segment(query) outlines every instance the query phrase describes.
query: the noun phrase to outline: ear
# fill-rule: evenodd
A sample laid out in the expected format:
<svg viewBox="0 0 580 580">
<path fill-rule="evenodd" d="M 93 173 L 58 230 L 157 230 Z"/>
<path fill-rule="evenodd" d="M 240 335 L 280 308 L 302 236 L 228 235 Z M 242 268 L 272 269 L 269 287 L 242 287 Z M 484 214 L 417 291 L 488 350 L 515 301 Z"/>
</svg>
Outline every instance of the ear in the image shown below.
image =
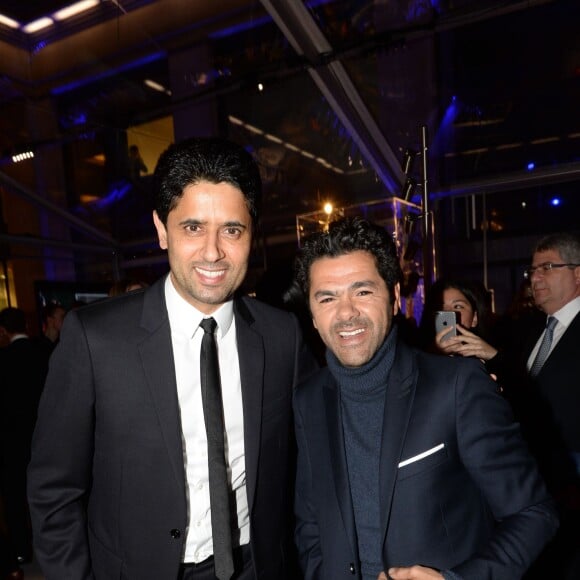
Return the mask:
<svg viewBox="0 0 580 580">
<path fill-rule="evenodd" d="M 168 246 L 167 243 L 167 231 L 165 226 L 160 219 L 156 211 L 154 209 L 153 214 L 153 219 L 156 230 L 158 235 L 159 245 L 161 249 L 166 250 Z"/>
<path fill-rule="evenodd" d="M 471 327 L 474 328 L 477 326 L 478 322 L 478 314 L 479 313 L 475 312 L 473 317 L 472 320 Z"/>
<path fill-rule="evenodd" d="M 394 296 L 392 297 L 393 303 L 393 316 L 397 315 L 399 311 L 400 305 L 400 285 L 401 284 L 397 283 L 394 288 Z"/>
</svg>

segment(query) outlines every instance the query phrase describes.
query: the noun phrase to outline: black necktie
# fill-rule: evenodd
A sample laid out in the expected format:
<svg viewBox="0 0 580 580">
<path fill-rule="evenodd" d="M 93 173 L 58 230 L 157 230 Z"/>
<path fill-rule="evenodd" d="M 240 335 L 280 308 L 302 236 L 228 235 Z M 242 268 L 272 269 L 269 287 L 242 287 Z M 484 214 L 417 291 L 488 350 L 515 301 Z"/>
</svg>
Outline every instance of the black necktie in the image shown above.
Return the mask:
<svg viewBox="0 0 580 580">
<path fill-rule="evenodd" d="M 211 516 L 215 574 L 219 580 L 229 580 L 234 573 L 230 516 L 229 493 L 225 455 L 223 407 L 221 393 L 218 355 L 214 335 L 217 324 L 213 317 L 201 321 L 200 325 L 204 332 L 202 340 L 200 362 L 202 399 L 208 446 L 208 458 Z"/>
</svg>

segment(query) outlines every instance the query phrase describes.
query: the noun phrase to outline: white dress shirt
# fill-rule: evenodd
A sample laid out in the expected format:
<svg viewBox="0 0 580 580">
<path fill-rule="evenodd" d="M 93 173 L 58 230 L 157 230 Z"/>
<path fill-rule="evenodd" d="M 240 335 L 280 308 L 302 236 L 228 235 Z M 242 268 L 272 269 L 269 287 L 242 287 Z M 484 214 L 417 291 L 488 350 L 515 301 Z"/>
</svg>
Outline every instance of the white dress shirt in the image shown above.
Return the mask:
<svg viewBox="0 0 580 580">
<path fill-rule="evenodd" d="M 580 311 L 580 295 L 569 302 L 563 307 L 551 315 L 558 321 L 553 331 L 553 337 L 548 356 L 550 355 L 559 341 L 562 337 L 569 326 Z M 545 333 L 545 329 L 540 336 L 529 357 L 527 363 L 527 369 L 529 371 L 534 361 Z"/>
<path fill-rule="evenodd" d="M 165 295 L 171 331 L 181 423 L 188 504 L 188 524 L 183 562 L 201 562 L 213 554 L 207 456 L 207 443 L 201 395 L 200 372 L 200 354 L 201 342 L 204 332 L 198 325 L 207 316 L 197 310 L 179 295 L 168 275 L 165 285 Z M 233 301 L 229 301 L 211 315 L 217 322 L 216 333 L 224 410 L 226 460 L 231 488 L 234 492 L 239 534 L 233 532 L 233 547 L 249 543 L 249 518 L 246 488 L 246 482 L 241 384 L 233 309 Z"/>
</svg>

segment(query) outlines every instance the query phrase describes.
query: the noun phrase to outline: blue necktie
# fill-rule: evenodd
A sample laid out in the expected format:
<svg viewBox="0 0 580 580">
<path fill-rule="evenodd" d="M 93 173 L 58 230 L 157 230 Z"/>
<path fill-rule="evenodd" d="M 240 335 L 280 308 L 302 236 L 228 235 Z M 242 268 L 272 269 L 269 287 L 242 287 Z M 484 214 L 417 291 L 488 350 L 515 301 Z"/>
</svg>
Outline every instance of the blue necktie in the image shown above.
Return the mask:
<svg viewBox="0 0 580 580">
<path fill-rule="evenodd" d="M 548 357 L 553 338 L 553 331 L 558 322 L 556 318 L 552 316 L 548 317 L 544 335 L 538 351 L 530 369 L 530 376 L 535 377 L 540 371 L 545 362 Z"/>
<path fill-rule="evenodd" d="M 201 347 L 200 362 L 202 399 L 208 446 L 208 462 L 212 534 L 214 558 L 215 576 L 220 580 L 229 580 L 234 573 L 231 525 L 231 515 L 225 455 L 223 407 L 221 392 L 218 355 L 214 335 L 217 324 L 213 317 L 201 321 L 200 326 L 204 331 Z"/>
</svg>

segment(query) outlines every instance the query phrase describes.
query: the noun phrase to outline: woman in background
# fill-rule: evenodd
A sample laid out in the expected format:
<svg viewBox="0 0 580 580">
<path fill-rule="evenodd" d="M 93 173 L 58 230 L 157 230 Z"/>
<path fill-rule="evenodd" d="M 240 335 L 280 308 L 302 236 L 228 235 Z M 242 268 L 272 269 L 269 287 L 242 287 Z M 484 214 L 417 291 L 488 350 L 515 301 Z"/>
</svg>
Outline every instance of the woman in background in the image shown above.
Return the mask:
<svg viewBox="0 0 580 580">
<path fill-rule="evenodd" d="M 491 312 L 486 299 L 486 291 L 481 285 L 465 281 L 440 279 L 431 287 L 426 298 L 425 307 L 421 320 L 422 345 L 426 349 L 444 354 L 468 357 L 477 357 L 486 363 L 495 357 L 498 351 L 490 343 Z M 435 312 L 440 310 L 455 312 L 457 317 L 457 336 L 449 336 L 451 327 L 435 333 Z"/>
</svg>

